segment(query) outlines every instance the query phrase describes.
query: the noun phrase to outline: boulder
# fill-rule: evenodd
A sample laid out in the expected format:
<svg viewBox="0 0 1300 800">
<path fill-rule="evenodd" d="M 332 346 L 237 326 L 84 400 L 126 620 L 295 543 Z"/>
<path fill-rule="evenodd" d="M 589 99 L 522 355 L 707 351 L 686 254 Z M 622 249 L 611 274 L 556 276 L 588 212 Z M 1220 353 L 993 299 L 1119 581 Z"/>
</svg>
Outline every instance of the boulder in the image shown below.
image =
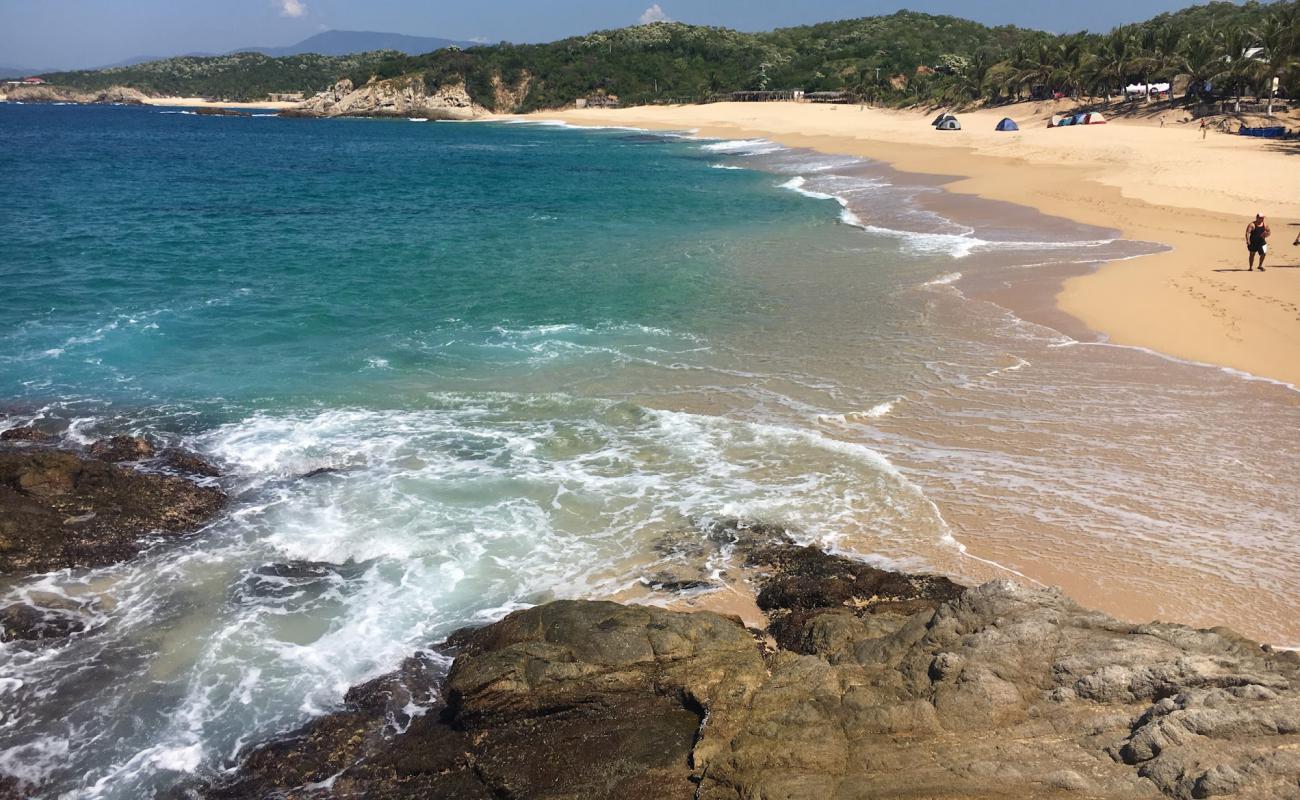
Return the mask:
<svg viewBox="0 0 1300 800">
<path fill-rule="evenodd" d="M 200 486 L 181 478 L 147 474 L 64 450 L 0 449 L 0 574 L 33 574 L 71 567 L 98 567 L 131 557 L 144 546 L 143 539 L 155 535 L 174 536 L 193 531 L 214 516 L 224 504 L 225 496 L 218 488 Z"/>
<path fill-rule="evenodd" d="M 47 442 L 53 440 L 54 436 L 31 426 L 23 426 L 11 428 L 0 432 L 0 442 Z"/>
<path fill-rule="evenodd" d="M 85 623 L 76 616 L 54 610 L 43 609 L 26 603 L 17 603 L 0 609 L 0 642 L 19 641 L 38 641 L 63 638 L 86 629 Z"/>
<path fill-rule="evenodd" d="M 160 454 L 159 461 L 162 466 L 176 472 L 195 477 L 207 477 L 211 478 L 220 477 L 221 471 L 215 466 L 204 458 L 188 451 L 176 448 L 167 448 Z"/>
<path fill-rule="evenodd" d="M 1176 625 L 1131 625 L 1079 607 L 1059 593 L 1000 581 L 968 589 L 936 576 L 895 574 L 738 526 L 712 529 L 735 545 L 759 575 L 761 601 L 781 629 L 776 650 L 767 650 L 736 620 L 707 612 L 687 613 L 601 602 L 559 601 L 512 614 L 487 628 L 457 632 L 438 649 L 456 660 L 444 676 L 437 658 L 412 658 L 399 671 L 350 691 L 341 710 L 251 751 L 230 778 L 192 788 L 210 798 L 317 797 L 328 780 L 327 796 L 458 798 L 784 798 L 794 800 L 1231 797 L 1269 799 L 1300 797 L 1300 657 L 1259 647 L 1226 630 L 1199 631 Z"/>
<path fill-rule="evenodd" d="M 155 448 L 149 440 L 143 437 L 122 435 L 103 440 L 97 441 L 90 446 L 89 453 L 94 458 L 112 463 L 133 462 L 151 458 L 155 455 Z"/>
</svg>

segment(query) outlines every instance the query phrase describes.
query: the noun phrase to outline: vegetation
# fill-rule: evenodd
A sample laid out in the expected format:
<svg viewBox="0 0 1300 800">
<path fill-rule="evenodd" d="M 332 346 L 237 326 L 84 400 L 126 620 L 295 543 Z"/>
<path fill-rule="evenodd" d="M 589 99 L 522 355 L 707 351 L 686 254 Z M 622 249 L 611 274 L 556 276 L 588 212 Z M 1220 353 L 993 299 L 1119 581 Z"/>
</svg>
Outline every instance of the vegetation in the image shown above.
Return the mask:
<svg viewBox="0 0 1300 800">
<path fill-rule="evenodd" d="M 421 77 L 429 88 L 464 83 L 471 97 L 483 107 L 496 108 L 499 81 L 513 87 L 528 84 L 519 111 L 558 107 L 592 95 L 618 95 L 623 104 L 706 101 L 736 91 L 772 90 L 839 91 L 865 100 L 896 105 L 994 103 L 1055 93 L 1082 98 L 1115 96 L 1129 83 L 1180 80 L 1189 94 L 1266 94 L 1274 76 L 1280 77 L 1284 96 L 1300 96 L 1300 0 L 1249 3 L 1212 2 L 1102 34 L 1084 33 L 1057 35 L 1008 26 L 992 28 L 966 20 L 908 12 L 750 34 L 727 29 L 663 23 L 599 32 L 546 44 L 524 45 L 506 43 L 463 50 L 453 47 L 418 56 L 382 52 L 340 57 L 309 55 L 275 58 L 249 53 L 211 58 L 176 58 L 124 68 L 45 75 L 50 82 L 90 91 L 122 84 L 152 94 L 217 96 L 229 99 L 260 99 L 272 92 L 317 91 L 346 76 L 356 84 L 407 75 Z"/>
<path fill-rule="evenodd" d="M 1198 92 L 1207 86 L 1236 93 L 1264 93 L 1274 74 L 1281 77 L 1284 95 L 1300 94 L 1300 2 L 1268 3 L 1213 2 L 1100 34 L 1055 35 L 1008 26 L 993 28 L 953 17 L 900 12 L 891 16 L 840 21 L 753 34 L 674 23 L 662 23 L 591 34 L 542 45 L 501 44 L 462 51 L 451 49 L 418 56 L 400 56 L 348 73 L 354 84 L 406 74 L 421 74 L 430 88 L 462 80 L 477 103 L 494 108 L 493 77 L 513 85 L 526 73 L 532 80 L 520 111 L 562 106 L 591 94 L 615 94 L 626 104 L 704 100 L 733 91 L 793 89 L 848 92 L 858 98 L 890 104 L 999 102 L 1052 93 L 1081 97 L 1111 97 L 1133 82 L 1167 81 L 1182 76 Z"/>
<path fill-rule="evenodd" d="M 329 87 L 343 74 L 367 70 L 400 54 L 395 51 L 377 51 L 338 57 L 309 54 L 275 58 L 251 52 L 212 57 L 180 57 L 103 70 L 50 73 L 42 76 L 51 83 L 84 91 L 98 91 L 117 86 L 134 88 L 148 95 L 214 97 L 234 101 L 265 99 L 270 93 L 316 92 Z"/>
</svg>

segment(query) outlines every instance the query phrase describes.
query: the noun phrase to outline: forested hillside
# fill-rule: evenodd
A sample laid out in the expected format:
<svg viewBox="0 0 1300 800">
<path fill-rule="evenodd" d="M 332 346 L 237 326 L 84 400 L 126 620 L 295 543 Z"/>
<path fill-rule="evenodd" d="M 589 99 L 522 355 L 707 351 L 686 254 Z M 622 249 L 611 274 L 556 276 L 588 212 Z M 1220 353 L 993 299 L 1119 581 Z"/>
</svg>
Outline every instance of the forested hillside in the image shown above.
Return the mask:
<svg viewBox="0 0 1300 800">
<path fill-rule="evenodd" d="M 318 91 L 344 76 L 357 84 L 404 75 L 421 76 L 430 90 L 463 82 L 475 103 L 493 110 L 500 101 L 499 83 L 528 90 L 509 102 L 521 111 L 564 106 L 596 93 L 618 94 L 622 103 L 697 102 L 743 90 L 846 91 L 859 98 L 891 104 L 999 102 L 1048 91 L 1078 96 L 1112 96 L 1129 83 L 1183 77 L 1197 89 L 1210 84 L 1216 92 L 1247 94 L 1265 90 L 1274 75 L 1280 77 L 1284 95 L 1300 95 L 1300 0 L 1270 3 L 1209 3 L 1102 34 L 1057 35 L 1007 26 L 992 28 L 968 20 L 903 11 L 889 16 L 831 22 L 754 34 L 678 23 L 660 23 L 594 33 L 546 44 L 500 44 L 466 49 L 450 48 L 412 57 L 394 52 L 335 57 L 309 55 L 275 58 L 249 53 L 212 58 L 179 58 L 116 69 L 46 75 L 51 82 L 89 91 L 124 85 L 151 94 L 219 96 L 228 99 L 258 99 L 271 92 Z"/>
<path fill-rule="evenodd" d="M 1118 92 L 1129 82 L 1169 79 L 1179 75 L 1243 93 L 1260 89 L 1275 75 L 1282 77 L 1285 92 L 1298 93 L 1297 65 L 1300 60 L 1300 2 L 1209 3 L 1102 34 L 1055 35 L 1012 27 L 993 28 L 958 18 L 908 12 L 751 34 L 668 22 L 596 33 L 542 45 L 501 45 L 391 59 L 348 76 L 356 83 L 403 74 L 423 74 L 431 87 L 463 79 L 477 103 L 493 107 L 492 77 L 496 74 L 512 85 L 525 73 L 533 77 L 522 110 L 561 106 L 594 92 L 616 93 L 624 104 L 680 100 L 699 101 L 730 91 L 797 88 L 809 91 L 846 91 L 865 99 L 889 103 L 1001 101 L 1027 95 L 1033 90 L 1104 96 Z"/>
<path fill-rule="evenodd" d="M 217 97 L 231 101 L 265 99 L 269 93 L 303 92 L 310 94 L 325 88 L 337 80 L 338 76 L 371 69 L 401 54 L 394 51 L 376 51 L 345 56 L 299 55 L 277 58 L 250 52 L 211 57 L 180 57 L 102 70 L 49 73 L 41 76 L 53 84 L 83 91 L 98 91 L 117 86 L 134 88 L 148 95 Z"/>
</svg>

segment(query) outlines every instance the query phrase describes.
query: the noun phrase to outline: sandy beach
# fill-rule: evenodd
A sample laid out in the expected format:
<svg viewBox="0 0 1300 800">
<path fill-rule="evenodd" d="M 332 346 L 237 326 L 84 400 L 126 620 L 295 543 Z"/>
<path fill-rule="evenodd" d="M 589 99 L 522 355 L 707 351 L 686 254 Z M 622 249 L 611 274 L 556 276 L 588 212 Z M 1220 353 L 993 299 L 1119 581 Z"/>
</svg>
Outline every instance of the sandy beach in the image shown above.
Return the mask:
<svg viewBox="0 0 1300 800">
<path fill-rule="evenodd" d="M 1300 384 L 1300 249 L 1293 246 L 1300 220 L 1300 147 L 1211 132 L 1205 139 L 1196 123 L 1181 123 L 1171 111 L 1163 128 L 1158 119 L 1116 120 L 1105 126 L 1047 129 L 1045 121 L 1055 109 L 1043 103 L 961 114 L 963 132 L 939 132 L 928 126 L 932 114 L 843 106 L 782 103 L 725 104 L 553 112 L 536 115 L 577 125 L 623 125 L 655 129 L 696 130 L 703 136 L 732 138 L 765 137 L 786 145 L 882 160 L 903 171 L 948 176 L 948 190 L 1030 206 L 1048 214 L 1119 230 L 1125 238 L 1163 243 L 1173 249 L 1162 254 L 1109 264 L 1092 273 L 1067 279 L 1057 297 L 1058 307 L 1114 343 L 1148 348 L 1183 359 L 1220 365 L 1288 383 Z M 1270 270 L 1247 273 L 1244 228 L 1257 211 L 1267 215 L 1272 228 Z M 1004 134 L 993 129 L 1003 115 L 1018 120 L 1022 131 Z"/>
</svg>

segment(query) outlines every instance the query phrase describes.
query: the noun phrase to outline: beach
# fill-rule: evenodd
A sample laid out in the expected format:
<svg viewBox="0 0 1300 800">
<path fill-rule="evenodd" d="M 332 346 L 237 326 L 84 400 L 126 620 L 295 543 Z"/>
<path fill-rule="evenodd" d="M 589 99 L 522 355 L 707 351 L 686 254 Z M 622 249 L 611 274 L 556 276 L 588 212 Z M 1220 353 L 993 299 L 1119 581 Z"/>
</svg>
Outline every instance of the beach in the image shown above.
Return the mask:
<svg viewBox="0 0 1300 800">
<path fill-rule="evenodd" d="M 962 132 L 939 132 L 928 126 L 933 113 L 797 103 L 721 103 L 708 105 L 549 112 L 533 116 L 578 125 L 638 127 L 659 130 L 695 130 L 700 136 L 727 138 L 764 137 L 788 146 L 882 160 L 902 171 L 945 176 L 948 191 L 1029 206 L 1047 214 L 1120 231 L 1125 238 L 1166 244 L 1170 251 L 1109 264 L 1081 275 L 1064 276 L 1056 298 L 1057 307 L 1112 343 L 1146 348 L 1185 360 L 1228 367 L 1261 377 L 1300 385 L 1300 248 L 1292 248 L 1300 220 L 1300 163 L 1296 146 L 1210 132 L 1204 139 L 1197 123 L 1169 120 L 1163 128 L 1157 119 L 1113 120 L 1108 125 L 1047 129 L 1053 105 L 1029 103 L 961 114 Z M 1266 214 L 1273 230 L 1268 272 L 1246 273 L 1245 227 L 1257 212 Z M 1018 297 L 1014 288 L 1001 299 L 1031 309 L 1042 305 L 1035 297 Z M 1020 122 L 1019 132 L 995 132 L 996 123 L 1006 115 Z"/>
</svg>

